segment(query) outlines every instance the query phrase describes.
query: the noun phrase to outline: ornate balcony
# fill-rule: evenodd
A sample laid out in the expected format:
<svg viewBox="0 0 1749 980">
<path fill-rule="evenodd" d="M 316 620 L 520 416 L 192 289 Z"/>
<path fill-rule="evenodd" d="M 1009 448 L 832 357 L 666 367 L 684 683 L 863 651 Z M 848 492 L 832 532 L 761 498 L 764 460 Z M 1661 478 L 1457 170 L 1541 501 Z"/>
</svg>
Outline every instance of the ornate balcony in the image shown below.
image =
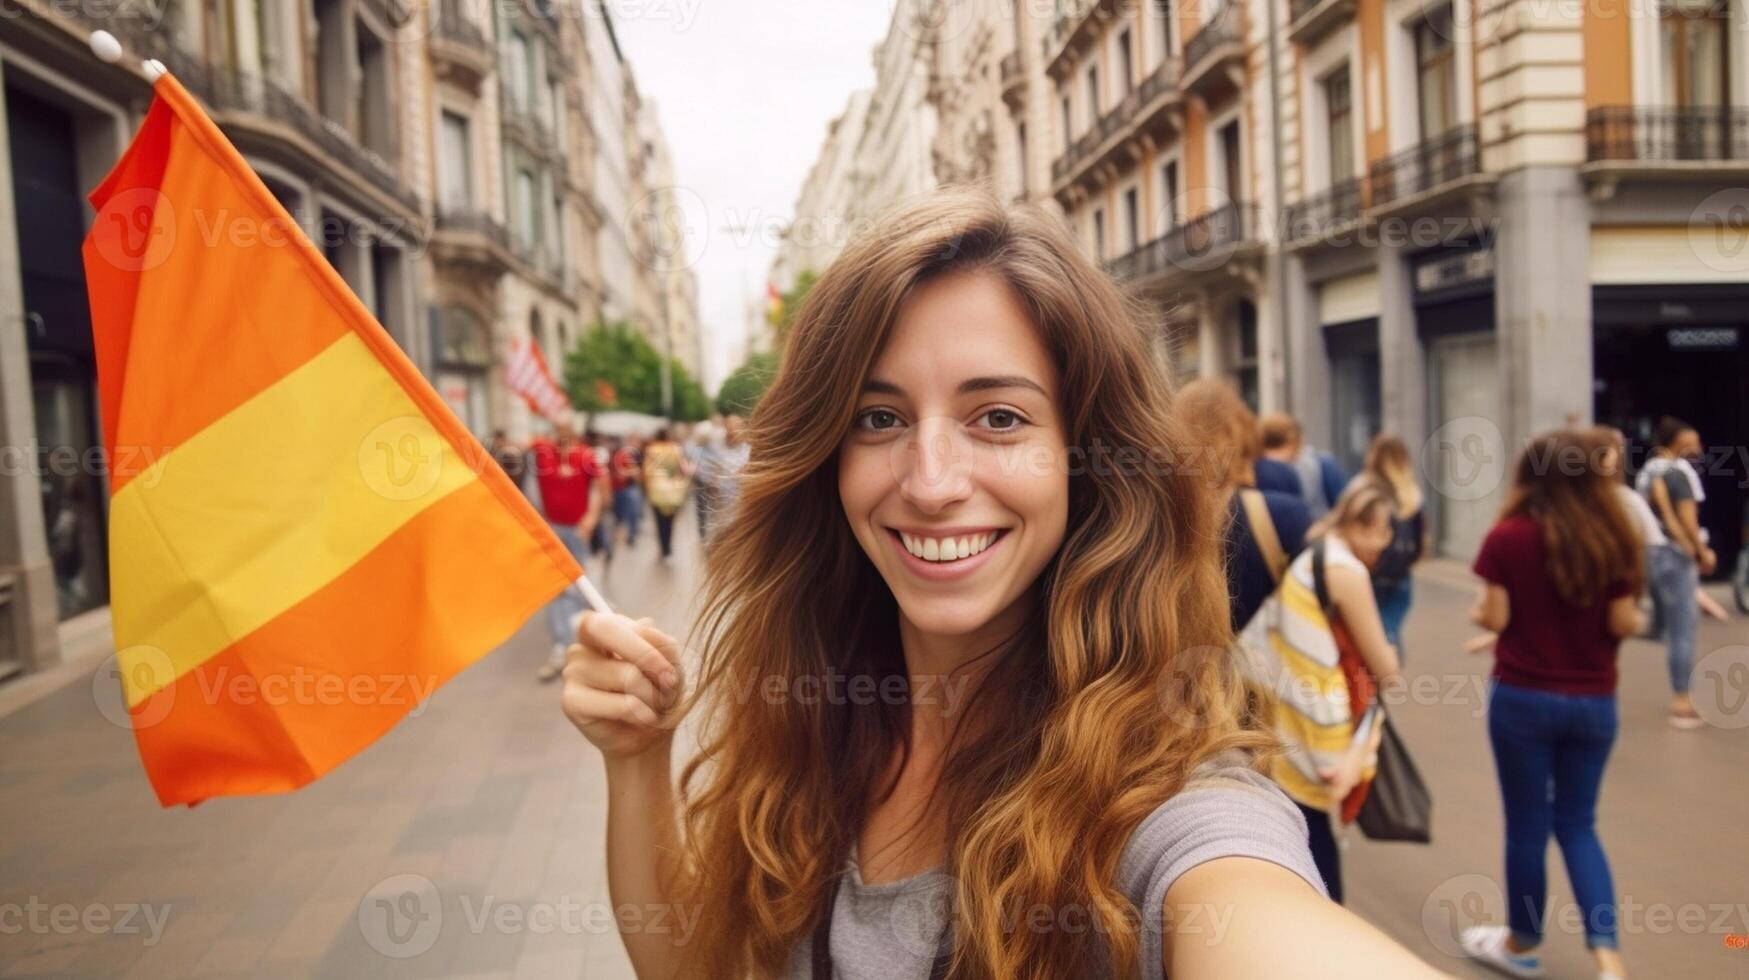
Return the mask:
<svg viewBox="0 0 1749 980">
<path fill-rule="evenodd" d="M 440 206 L 436 212 L 431 244 L 434 259 L 440 264 L 465 267 L 478 274 L 489 278 L 499 275 L 511 268 L 511 255 L 509 235 L 505 226 L 485 212 L 473 209 Z"/>
<path fill-rule="evenodd" d="M 1232 260 L 1250 257 L 1263 251 L 1258 214 L 1255 205 L 1233 202 L 1178 225 L 1159 237 L 1107 263 L 1106 271 L 1114 277 L 1127 282 L 1153 287 L 1207 275 L 1230 272 Z"/>
<path fill-rule="evenodd" d="M 555 160 L 558 155 L 558 146 L 546 119 L 530 107 L 522 106 L 506 89 L 501 96 L 501 127 L 506 138 L 520 146 L 533 156 L 545 160 Z"/>
<path fill-rule="evenodd" d="M 1314 244 L 1359 223 L 1362 218 L 1367 188 L 1364 178 L 1355 177 L 1333 184 L 1325 191 L 1288 206 L 1283 213 L 1283 240 L 1293 245 Z"/>
<path fill-rule="evenodd" d="M 1310 44 L 1320 39 L 1336 28 L 1352 19 L 1356 0 L 1289 0 L 1289 22 L 1287 33 L 1290 40 L 1300 44 Z"/>
<path fill-rule="evenodd" d="M 1207 97 L 1229 89 L 1235 91 L 1242 85 L 1244 64 L 1244 28 L 1242 7 L 1233 0 L 1224 0 L 1210 19 L 1186 41 L 1183 52 L 1184 68 L 1182 85 L 1185 91 Z"/>
<path fill-rule="evenodd" d="M 1102 21 L 1109 19 L 1119 5 L 1117 0 L 1058 0 L 1058 14 L 1042 40 L 1042 54 L 1047 74 L 1059 81 L 1068 75 L 1073 66 L 1072 54 L 1090 49 L 1097 37 Z"/>
<path fill-rule="evenodd" d="M 1375 163 L 1370 170 L 1371 205 L 1374 209 L 1393 212 L 1431 202 L 1474 182 L 1482 173 L 1475 126 L 1463 125 Z"/>
<path fill-rule="evenodd" d="M 1749 162 L 1749 109 L 1733 107 L 1613 106 L 1594 109 L 1587 116 L 1587 144 L 1589 161 L 1638 161 L 1665 164 L 1705 164 L 1728 161 L 1740 163 Z"/>
<path fill-rule="evenodd" d="M 1070 185 L 1085 180 L 1094 185 L 1102 183 L 1097 174 L 1102 165 L 1115 166 L 1136 155 L 1138 141 L 1147 140 L 1159 144 L 1181 127 L 1182 92 L 1178 84 L 1179 64 L 1176 59 L 1167 59 L 1071 145 L 1066 153 L 1053 162 L 1052 179 L 1059 196 L 1065 195 Z"/>
<path fill-rule="evenodd" d="M 447 81 L 477 94 L 484 78 L 491 70 L 493 65 L 492 50 L 479 26 L 467 19 L 462 10 L 461 0 L 443 0 L 436 8 L 435 21 L 428 47 L 434 72 L 440 80 Z"/>
</svg>

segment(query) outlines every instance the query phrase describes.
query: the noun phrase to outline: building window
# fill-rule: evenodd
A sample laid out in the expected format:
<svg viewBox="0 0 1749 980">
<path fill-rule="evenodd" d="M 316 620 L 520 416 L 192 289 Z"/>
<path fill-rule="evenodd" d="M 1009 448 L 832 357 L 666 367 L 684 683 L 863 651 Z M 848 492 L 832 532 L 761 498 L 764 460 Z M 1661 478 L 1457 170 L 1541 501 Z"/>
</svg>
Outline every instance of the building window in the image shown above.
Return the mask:
<svg viewBox="0 0 1749 980">
<path fill-rule="evenodd" d="M 1660 26 L 1666 99 L 1680 107 L 1728 105 L 1728 47 L 1729 13 L 1724 0 L 1663 0 L 1660 11 Z"/>
<path fill-rule="evenodd" d="M 1455 30 L 1450 5 L 1427 13 L 1414 27 L 1414 46 L 1416 55 L 1421 139 L 1426 140 L 1442 135 L 1457 124 L 1455 64 L 1452 40 Z"/>
<path fill-rule="evenodd" d="M 1097 66 L 1089 66 L 1086 76 L 1088 95 L 1089 116 L 1088 117 L 1090 126 L 1098 120 L 1101 110 L 1099 86 L 1099 75 Z"/>
<path fill-rule="evenodd" d="M 1256 308 L 1248 299 L 1237 302 L 1236 315 L 1237 351 L 1232 366 L 1233 378 L 1243 399 L 1255 412 L 1259 407 L 1260 401 L 1257 314 Z"/>
<path fill-rule="evenodd" d="M 533 90 L 534 54 L 532 44 L 528 36 L 518 31 L 511 31 L 505 65 L 505 78 L 509 82 L 511 101 L 514 108 L 523 112 L 530 112 Z"/>
<path fill-rule="evenodd" d="M 1180 187 L 1177 160 L 1166 162 L 1162 167 L 1162 198 L 1165 203 L 1162 213 L 1165 220 L 1164 230 L 1175 228 L 1180 222 L 1179 203 Z"/>
<path fill-rule="evenodd" d="M 1346 64 L 1325 79 L 1323 84 L 1327 118 L 1329 182 L 1333 185 L 1354 177 L 1353 119 L 1350 74 Z"/>
<path fill-rule="evenodd" d="M 1223 190 L 1229 201 L 1239 201 L 1243 190 L 1239 122 L 1235 120 L 1221 127 L 1218 132 L 1219 144 L 1221 155 L 1221 172 L 1224 182 Z"/>
<path fill-rule="evenodd" d="M 515 231 L 518 241 L 531 248 L 539 239 L 539 222 L 537 180 L 532 170 L 524 167 L 517 170 L 514 185 L 513 212 L 515 216 Z"/>
<path fill-rule="evenodd" d="M 1132 37 L 1130 29 L 1126 28 L 1118 34 L 1119 93 L 1120 97 L 1129 95 L 1133 85 L 1133 74 L 1134 64 L 1133 60 Z"/>
<path fill-rule="evenodd" d="M 1018 123 L 1016 131 L 1016 138 L 1017 160 L 1019 172 L 1019 180 L 1018 184 L 1023 195 L 1029 193 L 1027 145 L 1027 131 L 1025 123 Z"/>
<path fill-rule="evenodd" d="M 1061 112 L 1062 130 L 1064 138 L 1064 150 L 1066 153 L 1073 139 L 1071 101 L 1068 95 L 1064 95 L 1061 100 Z"/>
<path fill-rule="evenodd" d="M 1125 252 L 1134 251 L 1140 245 L 1139 212 L 1139 188 L 1133 186 L 1124 192 Z"/>
<path fill-rule="evenodd" d="M 1162 25 L 1162 60 L 1172 57 L 1175 52 L 1175 11 L 1171 0 L 1158 0 L 1158 8 Z"/>
<path fill-rule="evenodd" d="M 1105 230 L 1105 215 L 1102 208 L 1096 208 L 1093 213 L 1094 254 L 1096 259 L 1103 262 L 1106 257 Z"/>
<path fill-rule="evenodd" d="M 446 110 L 441 113 L 440 150 L 440 207 L 451 212 L 466 210 L 472 206 L 471 148 L 470 124 L 466 116 Z"/>
</svg>

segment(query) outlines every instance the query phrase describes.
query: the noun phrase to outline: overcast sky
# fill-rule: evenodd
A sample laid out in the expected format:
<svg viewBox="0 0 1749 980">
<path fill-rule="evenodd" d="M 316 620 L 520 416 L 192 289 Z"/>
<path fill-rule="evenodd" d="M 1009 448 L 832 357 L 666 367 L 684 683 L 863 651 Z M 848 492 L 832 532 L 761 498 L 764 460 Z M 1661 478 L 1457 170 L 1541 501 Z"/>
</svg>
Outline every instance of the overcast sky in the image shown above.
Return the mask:
<svg viewBox="0 0 1749 980">
<path fill-rule="evenodd" d="M 842 111 L 852 90 L 873 86 L 872 52 L 891 20 L 892 0 L 606 0 L 622 50 L 633 66 L 640 94 L 655 101 L 674 158 L 679 198 L 685 209 L 689 249 L 699 280 L 706 385 L 710 390 L 738 362 L 743 346 L 745 301 L 762 296 L 777 241 L 773 230 L 789 220 L 802 183 L 819 150 L 829 121 Z"/>
</svg>

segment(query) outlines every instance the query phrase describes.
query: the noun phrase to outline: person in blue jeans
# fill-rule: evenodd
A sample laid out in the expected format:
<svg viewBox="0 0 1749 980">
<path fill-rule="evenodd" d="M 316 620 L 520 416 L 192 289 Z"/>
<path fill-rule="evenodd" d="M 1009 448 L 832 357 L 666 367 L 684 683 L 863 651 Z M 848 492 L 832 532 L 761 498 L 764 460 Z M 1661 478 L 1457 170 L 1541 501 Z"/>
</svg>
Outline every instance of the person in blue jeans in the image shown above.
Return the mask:
<svg viewBox="0 0 1749 980">
<path fill-rule="evenodd" d="M 1559 844 L 1600 979 L 1627 976 L 1618 948 L 1615 895 L 1608 861 L 1596 824 L 1596 810 L 1607 760 L 1617 732 L 1617 653 L 1620 641 L 1643 627 L 1637 599 L 1643 584 L 1640 537 L 1601 463 L 1604 448 L 1596 434 L 1562 430 L 1535 437 L 1520 456 L 1508 501 L 1477 555 L 1472 569 L 1484 582 L 1470 618 L 1497 634 L 1487 721 L 1504 809 L 1507 925 L 1475 925 L 1463 930 L 1459 940 L 1466 954 L 1513 976 L 1534 977 L 1543 973 L 1537 950 L 1547 917 L 1546 851 L 1551 833 Z"/>
</svg>

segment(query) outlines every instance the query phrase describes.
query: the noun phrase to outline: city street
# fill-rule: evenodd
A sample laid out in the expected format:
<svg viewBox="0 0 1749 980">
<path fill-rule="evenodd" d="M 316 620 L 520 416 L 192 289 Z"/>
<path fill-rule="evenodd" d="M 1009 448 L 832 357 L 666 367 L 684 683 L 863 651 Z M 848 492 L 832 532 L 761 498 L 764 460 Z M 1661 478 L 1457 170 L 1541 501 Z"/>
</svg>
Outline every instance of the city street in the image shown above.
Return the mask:
<svg viewBox="0 0 1749 980">
<path fill-rule="evenodd" d="M 438 693 L 425 711 L 322 780 L 289 796 L 215 800 L 191 809 L 160 810 L 145 780 L 128 731 L 107 720 L 108 680 L 74 682 L 0 720 L 0 808 L 7 824 L 0 853 L 0 976 L 627 977 L 631 974 L 612 924 L 603 864 L 604 796 L 599 760 L 557 711 L 557 685 L 539 686 L 532 675 L 547 646 L 538 620 Z M 1622 734 L 1605 786 L 1601 822 L 1623 908 L 1622 946 L 1636 977 L 1739 976 L 1749 965 L 1749 951 L 1727 948 L 1726 933 L 1745 933 L 1744 856 L 1720 850 L 1720 842 L 1742 839 L 1743 803 L 1733 787 L 1743 756 L 1744 729 L 1672 730 L 1663 719 L 1666 690 L 1660 649 L 1635 641 L 1623 651 Z M 1463 977 L 1492 975 L 1448 956 L 1452 924 L 1499 912 L 1500 818 L 1480 699 L 1487 660 L 1462 654 L 1469 589 L 1461 566 L 1446 563 L 1421 573 L 1409 633 L 1409 671 L 1420 679 L 1394 714 L 1435 794 L 1435 846 L 1353 844 L 1347 853 L 1351 907 L 1434 964 Z M 648 537 L 600 578 L 607 594 L 620 608 L 683 624 L 695 586 L 697 533 L 687 518 L 675 532 L 680 553 L 671 569 L 659 565 Z M 1557 912 L 1570 896 L 1558 857 L 1551 847 L 1552 925 L 1545 955 L 1551 977 L 1592 977 L 1581 935 Z M 1700 654 L 1723 647 L 1742 626 L 1708 623 Z M 687 922 L 650 922 L 645 927 L 686 929 Z"/>
</svg>

